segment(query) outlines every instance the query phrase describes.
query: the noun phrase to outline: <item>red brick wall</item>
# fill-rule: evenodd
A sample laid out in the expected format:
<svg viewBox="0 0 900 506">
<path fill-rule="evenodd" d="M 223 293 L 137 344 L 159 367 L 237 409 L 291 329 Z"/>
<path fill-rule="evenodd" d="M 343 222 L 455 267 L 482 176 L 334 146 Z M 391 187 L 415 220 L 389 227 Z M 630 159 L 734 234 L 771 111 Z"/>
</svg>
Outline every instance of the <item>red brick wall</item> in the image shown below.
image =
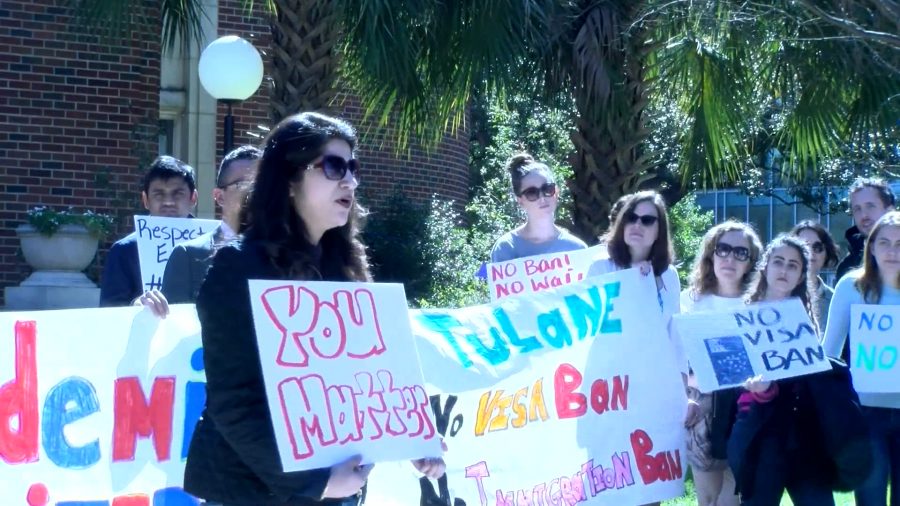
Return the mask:
<svg viewBox="0 0 900 506">
<path fill-rule="evenodd" d="M 430 153 L 416 143 L 401 154 L 397 152 L 392 129 L 378 127 L 372 136 L 361 136 L 358 155 L 363 165 L 360 193 L 374 210 L 396 189 L 402 191 L 415 202 L 424 203 L 434 194 L 464 204 L 468 195 L 468 170 L 469 148 L 468 132 L 462 129 L 455 135 L 446 135 L 442 143 Z M 252 42 L 263 54 L 264 61 L 268 67 L 268 47 L 271 40 L 269 24 L 266 20 L 263 2 L 256 2 L 254 13 L 248 13 L 239 0 L 221 0 L 219 8 L 219 35 L 238 35 Z M 233 109 L 235 120 L 235 145 L 259 142 L 246 132 L 263 133 L 256 125 L 273 126 L 269 116 L 268 101 L 271 80 L 267 71 L 263 83 L 256 95 Z M 374 126 L 363 119 L 363 110 L 357 99 L 350 94 L 342 94 L 335 106 L 338 115 L 357 128 L 361 134 Z M 222 124 L 226 108 L 220 104 L 217 140 L 217 152 L 220 157 L 223 144 Z"/>
<path fill-rule="evenodd" d="M 0 286 L 18 284 L 28 273 L 28 268 L 20 258 L 15 228 L 25 221 L 26 210 L 37 205 L 84 208 L 127 216 L 139 205 L 138 182 L 143 170 L 157 153 L 160 36 L 156 27 L 138 29 L 114 45 L 85 34 L 59 0 L 4 0 L 0 5 L 0 173 Z M 122 231 L 132 226 L 126 218 L 118 222 Z M 158 14 L 151 10 L 147 14 L 154 20 Z M 147 0 L 148 9 L 155 9 L 153 1 Z"/>
</svg>

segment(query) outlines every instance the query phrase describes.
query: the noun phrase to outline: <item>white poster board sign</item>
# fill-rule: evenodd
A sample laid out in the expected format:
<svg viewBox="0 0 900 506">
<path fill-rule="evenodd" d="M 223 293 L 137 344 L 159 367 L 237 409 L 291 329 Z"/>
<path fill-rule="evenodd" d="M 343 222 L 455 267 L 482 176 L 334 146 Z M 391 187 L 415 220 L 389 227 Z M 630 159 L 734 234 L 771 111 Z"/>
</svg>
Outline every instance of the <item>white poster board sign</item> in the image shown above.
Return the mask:
<svg viewBox="0 0 900 506">
<path fill-rule="evenodd" d="M 364 463 L 439 456 L 442 452 L 413 339 L 403 285 L 397 284 L 268 281 L 250 280 L 250 291 L 257 339 L 269 406 L 283 470 L 292 471 L 329 467 L 361 454 Z"/>
<path fill-rule="evenodd" d="M 900 366 L 898 353 L 900 346 L 900 305 L 861 305 L 853 304 L 851 308 L 850 332 L 851 368 L 854 389 L 858 392 L 873 393 L 900 393 Z"/>
<path fill-rule="evenodd" d="M 408 463 L 376 466 L 369 480 L 368 502 L 382 506 L 435 505 L 471 506 L 537 504 L 643 504 L 683 495 L 686 396 L 674 355 L 660 312 L 647 310 L 646 300 L 655 301 L 656 293 L 652 279 L 629 270 L 599 276 L 554 290 L 504 299 L 488 305 L 463 308 L 412 311 L 413 326 L 439 431 L 447 444 L 447 476 L 435 482 L 419 478 Z"/>
<path fill-rule="evenodd" d="M 596 246 L 591 248 L 519 258 L 510 261 L 487 264 L 487 277 L 491 300 L 495 301 L 510 296 L 534 293 L 575 283 L 587 277 L 589 268 L 593 261 L 601 255 L 606 255 L 606 246 Z"/>
<path fill-rule="evenodd" d="M 106 505 L 110 504 L 188 506 L 199 502 L 181 489 L 185 462 L 192 432 L 205 404 L 205 387 L 199 325 L 193 305 L 173 305 L 167 319 L 156 319 L 149 311 L 134 307 L 10 313 L 0 313 L 0 495 L 6 505 Z"/>
<path fill-rule="evenodd" d="M 742 385 L 747 379 L 759 375 L 765 380 L 770 381 L 809 374 L 830 369 L 830 365 L 806 311 L 798 298 L 783 301 L 758 303 L 727 311 L 715 312 L 698 312 L 674 315 L 674 321 L 701 391 L 708 392 Z"/>
<path fill-rule="evenodd" d="M 214 220 L 187 218 L 175 218 L 134 215 L 135 229 L 138 235 L 137 242 L 139 256 L 143 290 L 161 289 L 165 266 L 171 253 L 176 246 L 186 241 L 194 239 L 208 232 L 212 231 L 219 226 L 220 221 Z"/>
</svg>

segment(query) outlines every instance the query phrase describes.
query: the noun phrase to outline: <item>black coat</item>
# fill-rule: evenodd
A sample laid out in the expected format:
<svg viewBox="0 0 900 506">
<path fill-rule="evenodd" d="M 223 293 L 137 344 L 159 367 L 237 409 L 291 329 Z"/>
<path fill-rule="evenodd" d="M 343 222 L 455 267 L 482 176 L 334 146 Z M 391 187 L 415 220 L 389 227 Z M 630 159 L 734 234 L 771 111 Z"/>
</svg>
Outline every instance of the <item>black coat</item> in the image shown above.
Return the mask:
<svg viewBox="0 0 900 506">
<path fill-rule="evenodd" d="M 872 451 L 868 428 L 860 407 L 857 395 L 851 385 L 849 370 L 841 363 L 832 360 L 833 370 L 779 381 L 779 396 L 767 403 L 753 403 L 750 410 L 739 414 L 728 441 L 728 460 L 735 477 L 737 490 L 750 497 L 753 491 L 749 489 L 755 472 L 765 472 L 768 463 L 757 461 L 756 443 L 760 437 L 773 436 L 781 438 L 784 442 L 785 452 L 793 452 L 794 462 L 800 461 L 803 465 L 796 465 L 792 471 L 800 472 L 821 481 L 833 490 L 849 491 L 858 487 L 870 474 L 872 467 Z"/>
<path fill-rule="evenodd" d="M 835 285 L 846 273 L 862 265 L 866 235 L 861 232 L 856 225 L 846 230 L 845 235 L 849 248 L 848 254 L 841 260 L 836 269 Z"/>
<path fill-rule="evenodd" d="M 306 506 L 328 504 L 357 504 L 356 497 L 345 500 L 321 500 L 330 473 L 329 469 L 284 473 L 282 469 L 270 417 L 254 329 L 247 280 L 252 279 L 280 279 L 279 272 L 270 263 L 260 247 L 251 243 L 237 243 L 222 248 L 217 253 L 197 298 L 197 309 L 202 328 L 202 338 L 207 381 L 207 400 L 205 409 L 193 435 L 185 467 L 184 489 L 197 497 L 231 506 Z"/>
</svg>

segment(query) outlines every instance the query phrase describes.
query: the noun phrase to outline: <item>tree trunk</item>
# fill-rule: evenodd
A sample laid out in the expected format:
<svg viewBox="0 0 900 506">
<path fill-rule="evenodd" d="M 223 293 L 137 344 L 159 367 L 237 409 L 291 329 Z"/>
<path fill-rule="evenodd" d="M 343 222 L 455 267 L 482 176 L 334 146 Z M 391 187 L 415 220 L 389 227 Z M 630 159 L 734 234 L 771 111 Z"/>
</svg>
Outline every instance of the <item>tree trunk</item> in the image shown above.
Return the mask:
<svg viewBox="0 0 900 506">
<path fill-rule="evenodd" d="M 336 94 L 335 85 L 338 63 L 337 48 L 341 35 L 339 19 L 332 1 L 328 0 L 274 0 L 276 10 L 271 22 L 272 37 L 272 74 L 274 89 L 270 104 L 272 120 L 276 123 L 285 117 L 303 111 L 313 111 L 328 112 Z"/>
<path fill-rule="evenodd" d="M 589 52 L 572 51 L 576 60 L 572 70 L 586 67 L 578 58 L 601 58 L 609 76 L 609 90 L 603 99 L 598 99 L 597 85 L 590 86 L 583 77 L 583 72 L 573 71 L 574 91 L 578 113 L 576 128 L 571 137 L 576 150 L 573 162 L 574 182 L 572 190 L 574 204 L 573 209 L 574 233 L 590 243 L 595 243 L 598 237 L 604 233 L 609 223 L 609 211 L 616 200 L 622 196 L 638 190 L 642 182 L 652 177 L 650 160 L 644 151 L 644 144 L 650 135 L 644 124 L 644 113 L 648 103 L 647 94 L 648 84 L 645 77 L 646 46 L 640 29 L 631 26 L 633 20 L 629 14 L 637 12 L 638 4 L 623 10 L 616 10 L 606 5 L 599 5 L 586 15 L 581 30 L 595 31 L 617 29 L 613 46 L 595 44 L 601 50 Z M 580 34 L 597 40 L 610 39 L 609 34 Z M 629 35 L 622 34 L 627 27 L 631 27 Z"/>
</svg>

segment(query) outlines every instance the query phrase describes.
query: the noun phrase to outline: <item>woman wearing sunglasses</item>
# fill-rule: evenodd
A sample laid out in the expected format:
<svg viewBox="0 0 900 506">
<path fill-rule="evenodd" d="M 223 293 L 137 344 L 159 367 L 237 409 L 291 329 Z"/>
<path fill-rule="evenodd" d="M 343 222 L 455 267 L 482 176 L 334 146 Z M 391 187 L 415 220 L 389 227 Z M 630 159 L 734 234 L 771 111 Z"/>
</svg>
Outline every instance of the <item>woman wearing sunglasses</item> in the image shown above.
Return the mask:
<svg viewBox="0 0 900 506">
<path fill-rule="evenodd" d="M 329 468 L 283 473 L 266 398 L 254 328 L 248 284 L 249 279 L 326 280 L 326 281 L 371 281 L 363 243 L 359 239 L 358 220 L 362 211 L 355 199 L 359 166 L 354 156 L 356 137 L 352 128 L 342 121 L 315 113 L 305 113 L 285 118 L 266 138 L 256 177 L 241 211 L 240 240 L 219 250 L 198 295 L 196 306 L 201 325 L 207 390 L 206 406 L 191 440 L 185 471 L 184 489 L 216 505 L 306 506 L 324 504 L 344 506 L 357 506 L 371 466 L 361 466 L 358 456 Z M 444 465 L 441 459 L 420 459 L 413 464 L 432 479 L 443 475 Z"/>
<path fill-rule="evenodd" d="M 818 296 L 816 314 L 821 332 L 824 332 L 827 322 L 828 309 L 833 295 L 833 288 L 826 284 L 819 274 L 823 268 L 834 268 L 839 262 L 837 247 L 831 235 L 820 223 L 810 220 L 804 220 L 794 226 L 790 234 L 804 240 L 810 248 L 811 257 L 810 262 L 810 276 Z"/>
<path fill-rule="evenodd" d="M 512 157 L 507 163 L 507 169 L 510 175 L 512 189 L 518 204 L 526 216 L 526 220 L 524 224 L 500 237 L 491 250 L 491 262 L 497 263 L 530 256 L 569 251 L 586 248 L 586 244 L 567 230 L 555 224 L 555 215 L 558 204 L 558 190 L 552 171 L 545 164 L 535 161 L 533 157 L 525 152 Z"/>
<path fill-rule="evenodd" d="M 856 304 L 887 305 L 900 305 L 900 212 L 894 211 L 885 214 L 876 222 L 865 241 L 862 268 L 850 272 L 837 283 L 829 310 L 829 317 L 824 336 L 823 346 L 827 355 L 841 358 L 851 325 L 851 307 Z M 860 506 L 887 505 L 888 481 L 891 485 L 890 506 L 900 506 L 900 393 L 860 393 L 859 399 L 870 428 L 873 454 L 873 469 L 864 483 L 855 492 L 855 503 Z M 896 330 L 899 322 L 894 319 L 893 330 L 884 333 L 885 342 L 896 346 L 900 340 L 900 333 Z M 849 361 L 856 363 L 855 350 L 850 348 Z"/>
<path fill-rule="evenodd" d="M 763 247 L 756 233 L 749 224 L 733 221 L 726 221 L 710 229 L 704 236 L 690 276 L 689 286 L 681 294 L 681 309 L 684 313 L 699 311 L 723 311 L 744 306 L 743 296 L 755 278 L 755 266 Z M 738 393 L 736 389 L 721 390 L 710 394 L 700 394 L 691 375 L 688 381 L 689 407 L 685 422 L 689 432 L 687 454 L 693 473 L 697 498 L 699 506 L 737 506 L 740 501 L 735 492 L 735 481 L 726 459 L 727 439 L 735 418 Z"/>
</svg>

